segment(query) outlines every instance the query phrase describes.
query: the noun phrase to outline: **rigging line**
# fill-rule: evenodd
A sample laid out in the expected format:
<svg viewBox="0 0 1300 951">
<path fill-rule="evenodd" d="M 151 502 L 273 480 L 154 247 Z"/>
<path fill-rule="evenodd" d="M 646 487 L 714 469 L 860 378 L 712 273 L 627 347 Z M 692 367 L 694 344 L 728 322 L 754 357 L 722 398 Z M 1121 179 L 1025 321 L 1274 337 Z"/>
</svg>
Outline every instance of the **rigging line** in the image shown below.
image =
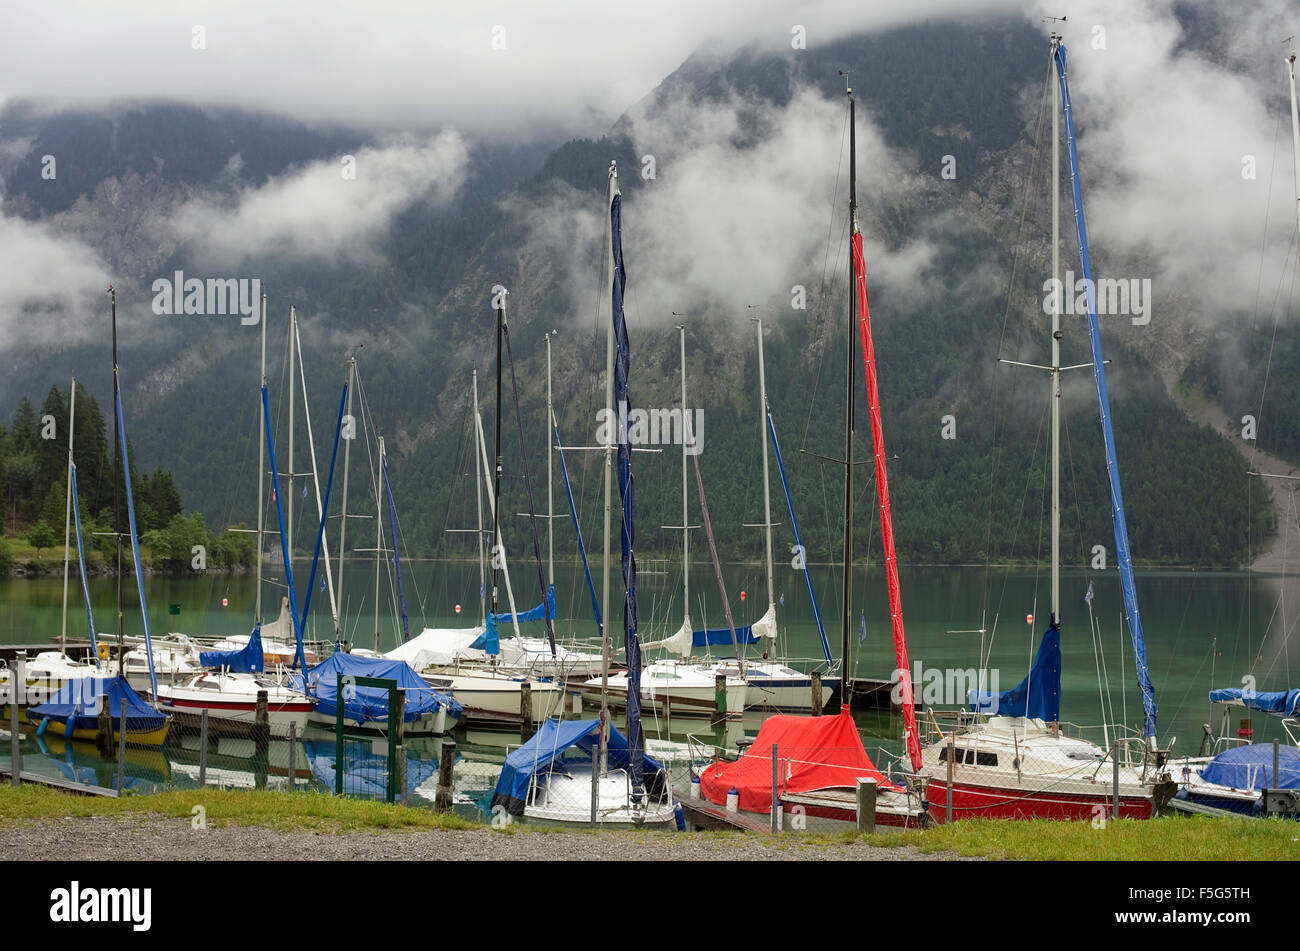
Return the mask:
<svg viewBox="0 0 1300 951">
<path fill-rule="evenodd" d="M 827 274 L 836 272 L 828 271 L 832 247 L 836 249 L 836 261 L 837 265 L 843 250 L 834 239 L 838 217 L 841 174 L 844 160 L 845 144 L 848 134 L 849 117 L 845 115 L 834 183 L 830 202 L 832 210 L 830 217 L 816 304 L 818 316 L 815 337 L 816 360 L 814 368 L 814 381 L 808 404 L 809 408 L 800 445 L 801 449 L 806 448 L 808 430 L 813 410 L 817 403 L 816 399 L 826 347 L 825 330 L 827 308 L 822 304 L 829 299 Z"/>
</svg>

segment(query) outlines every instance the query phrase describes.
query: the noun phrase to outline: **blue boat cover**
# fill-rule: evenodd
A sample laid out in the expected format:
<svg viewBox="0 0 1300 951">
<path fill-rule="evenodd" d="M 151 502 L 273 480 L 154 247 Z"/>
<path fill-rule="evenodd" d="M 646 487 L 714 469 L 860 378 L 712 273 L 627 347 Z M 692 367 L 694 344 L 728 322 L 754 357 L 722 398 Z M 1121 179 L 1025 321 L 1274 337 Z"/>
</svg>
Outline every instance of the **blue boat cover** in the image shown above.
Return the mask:
<svg viewBox="0 0 1300 951">
<path fill-rule="evenodd" d="M 726 645 L 731 646 L 731 630 L 728 628 L 693 631 L 693 646 L 697 647 Z M 752 634 L 752 626 L 735 628 L 736 644 L 754 644 L 758 642 L 758 638 Z"/>
<path fill-rule="evenodd" d="M 407 688 L 403 720 L 411 721 L 424 714 L 436 712 L 440 705 L 447 707 L 448 713 L 458 716 L 462 713 L 462 706 L 450 696 L 431 687 L 405 662 L 393 659 L 360 657 L 341 651 L 335 651 L 328 659 L 308 671 L 305 678 L 297 672 L 290 677 L 290 686 L 306 693 L 317 701 L 317 709 L 326 716 L 335 716 L 337 711 L 337 679 L 339 675 L 394 680 L 398 688 Z M 362 724 L 373 721 L 385 721 L 388 715 L 388 694 L 385 688 L 345 685 L 344 714 L 346 719 Z"/>
<path fill-rule="evenodd" d="M 247 644 L 243 649 L 227 651 L 208 651 L 200 652 L 200 664 L 206 667 L 225 668 L 232 672 L 251 673 L 264 671 L 264 653 L 260 633 L 260 623 L 254 627 Z"/>
<path fill-rule="evenodd" d="M 969 703 L 973 711 L 995 715 L 1029 717 L 1051 722 L 1059 720 L 1061 663 L 1060 636 L 1059 627 L 1054 623 L 1045 632 L 1029 674 L 1018 686 L 995 695 L 990 692 L 970 690 Z"/>
<path fill-rule="evenodd" d="M 468 648 L 482 650 L 494 656 L 500 653 L 498 623 L 513 623 L 511 614 L 507 612 L 496 614 L 489 612 L 486 619 L 485 630 Z M 557 618 L 554 588 L 553 584 L 548 586 L 546 602 L 514 616 L 519 622 L 545 620 L 547 607 L 549 607 L 551 619 Z"/>
<path fill-rule="evenodd" d="M 28 708 L 27 715 L 29 721 L 38 723 L 45 719 L 62 723 L 64 736 L 70 736 L 74 729 L 96 729 L 98 722 L 98 715 L 104 697 L 108 696 L 109 710 L 115 728 L 119 725 L 124 702 L 126 706 L 128 731 L 141 732 L 162 727 L 167 718 L 148 704 L 120 676 L 113 678 L 90 677 L 67 681 L 50 702 Z"/>
<path fill-rule="evenodd" d="M 1300 789 L 1300 749 L 1293 746 L 1279 746 L 1279 777 L 1273 777 L 1273 749 L 1271 744 L 1252 744 L 1229 749 L 1217 755 L 1200 771 L 1200 777 L 1206 781 L 1235 788 L 1259 790 L 1266 788 Z"/>
<path fill-rule="evenodd" d="M 581 760 L 588 763 L 599 740 L 599 720 L 569 721 L 548 719 L 533 737 L 507 756 L 491 801 L 491 807 L 502 805 L 512 815 L 523 816 L 532 776 L 544 772 L 570 748 L 576 748 L 588 755 Z M 627 737 L 611 725 L 607 754 L 609 769 L 630 768 L 630 751 Z M 651 778 L 647 784 L 647 792 L 653 795 L 662 792 L 665 774 L 663 765 L 643 753 L 641 764 L 643 773 Z"/>
<path fill-rule="evenodd" d="M 1265 692 L 1246 690 L 1239 688 L 1224 688 L 1210 691 L 1209 698 L 1211 702 L 1239 702 L 1250 709 L 1282 716 L 1294 717 L 1300 710 L 1300 687 L 1285 691 Z"/>
</svg>

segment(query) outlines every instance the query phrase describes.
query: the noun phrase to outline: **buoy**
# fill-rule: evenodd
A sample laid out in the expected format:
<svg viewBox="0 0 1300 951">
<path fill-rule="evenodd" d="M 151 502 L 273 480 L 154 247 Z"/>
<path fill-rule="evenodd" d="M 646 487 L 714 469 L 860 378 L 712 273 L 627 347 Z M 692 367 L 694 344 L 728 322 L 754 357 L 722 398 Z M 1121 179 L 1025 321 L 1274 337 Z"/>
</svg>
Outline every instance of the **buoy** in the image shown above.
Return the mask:
<svg viewBox="0 0 1300 951">
<path fill-rule="evenodd" d="M 1026 614 L 1026 623 L 1032 625 L 1035 617 L 1031 614 Z"/>
<path fill-rule="evenodd" d="M 746 593 L 743 589 L 740 593 L 740 599 L 742 602 L 746 600 Z"/>
<path fill-rule="evenodd" d="M 228 598 L 223 597 L 222 602 L 222 606 L 224 607 L 228 607 Z"/>
<path fill-rule="evenodd" d="M 738 812 L 738 792 L 734 786 L 728 792 L 726 800 L 726 812 Z"/>
<path fill-rule="evenodd" d="M 690 798 L 697 801 L 700 797 L 700 779 L 695 775 L 691 780 L 690 793 Z"/>
<path fill-rule="evenodd" d="M 458 603 L 455 606 L 454 610 L 457 615 L 461 614 L 462 610 L 462 605 Z"/>
</svg>

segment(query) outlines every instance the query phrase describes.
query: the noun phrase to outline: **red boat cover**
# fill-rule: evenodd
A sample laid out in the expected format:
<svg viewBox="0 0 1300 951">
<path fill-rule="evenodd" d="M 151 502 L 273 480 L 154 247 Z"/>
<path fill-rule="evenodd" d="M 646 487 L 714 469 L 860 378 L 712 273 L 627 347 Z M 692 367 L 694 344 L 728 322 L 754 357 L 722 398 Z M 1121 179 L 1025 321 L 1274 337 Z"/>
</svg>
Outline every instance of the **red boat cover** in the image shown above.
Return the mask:
<svg viewBox="0 0 1300 951">
<path fill-rule="evenodd" d="M 895 789 L 876 768 L 864 749 L 851 715 L 846 712 L 831 716 L 811 717 L 775 715 L 764 721 L 757 738 L 747 751 L 736 762 L 720 762 L 706 766 L 699 777 L 703 797 L 722 806 L 733 785 L 739 793 L 739 808 L 745 811 L 765 813 L 770 810 L 772 794 L 772 746 L 776 743 L 780 772 L 779 792 L 798 793 L 831 788 L 855 788 L 857 776 L 874 778 L 882 789 Z"/>
</svg>

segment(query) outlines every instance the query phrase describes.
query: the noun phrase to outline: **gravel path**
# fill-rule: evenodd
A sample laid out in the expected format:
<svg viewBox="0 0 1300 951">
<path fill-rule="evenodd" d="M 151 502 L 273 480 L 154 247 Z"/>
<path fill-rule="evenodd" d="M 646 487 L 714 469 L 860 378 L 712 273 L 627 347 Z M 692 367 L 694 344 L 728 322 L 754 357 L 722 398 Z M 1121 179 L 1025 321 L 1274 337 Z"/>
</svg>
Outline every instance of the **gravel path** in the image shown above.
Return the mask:
<svg viewBox="0 0 1300 951">
<path fill-rule="evenodd" d="M 923 855 L 914 848 L 884 848 L 842 843 L 811 845 L 759 836 L 649 832 L 572 833 L 517 829 L 509 834 L 489 830 L 321 833 L 279 831 L 262 827 L 232 825 L 192 831 L 189 820 L 146 815 L 40 821 L 0 828 L 0 855 L 17 860 L 251 860 L 537 860 L 631 860 L 635 861 L 786 860 L 908 861 L 963 858 L 952 853 Z"/>
</svg>

